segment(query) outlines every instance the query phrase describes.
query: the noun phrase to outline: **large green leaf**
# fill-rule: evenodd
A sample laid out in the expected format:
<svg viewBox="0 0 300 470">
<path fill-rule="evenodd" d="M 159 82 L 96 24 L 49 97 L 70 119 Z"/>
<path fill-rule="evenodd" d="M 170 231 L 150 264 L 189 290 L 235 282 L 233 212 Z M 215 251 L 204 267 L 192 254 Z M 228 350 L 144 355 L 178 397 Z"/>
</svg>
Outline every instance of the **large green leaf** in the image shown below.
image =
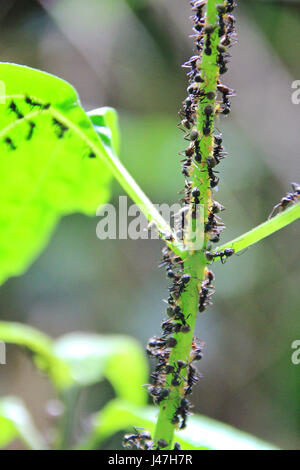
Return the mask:
<svg viewBox="0 0 300 470">
<path fill-rule="evenodd" d="M 59 388 L 63 388 L 73 385 L 73 380 L 68 365 L 66 364 L 56 356 L 53 347 L 53 342 L 48 336 L 33 328 L 22 324 L 10 322 L 0 322 L 0 340 L 6 343 L 11 343 L 28 348 L 33 353 L 36 366 L 49 375 L 55 386 Z"/>
<path fill-rule="evenodd" d="M 274 446 L 236 429 L 230 426 L 209 418 L 198 415 L 189 417 L 187 429 L 176 433 L 175 440 L 180 443 L 183 450 L 275 450 Z M 116 399 L 108 403 L 94 418 L 93 430 L 89 438 L 82 444 L 82 448 L 94 448 L 115 433 L 124 430 L 129 430 L 136 426 L 147 429 L 153 434 L 158 412 L 158 408 L 152 407 L 138 407 L 130 403 Z"/>
<path fill-rule="evenodd" d="M 19 398 L 11 397 L 0 398 L 0 448 L 4 448 L 14 440 L 14 439 L 19 438 L 25 443 L 28 448 L 35 450 L 41 450 L 47 447 L 43 439 L 37 431 L 25 406 Z"/>
<path fill-rule="evenodd" d="M 26 67 L 13 64 L 0 63 L 1 88 L 0 105 L 0 145 L 1 149 L 0 166 L 1 179 L 0 196 L 0 255 L 1 259 L 0 272 L 0 285 L 9 277 L 23 272 L 44 247 L 58 219 L 63 215 L 78 212 L 91 215 L 95 214 L 97 207 L 108 199 L 111 173 L 105 163 L 107 142 L 103 143 L 94 129 L 90 120 L 80 105 L 78 95 L 70 84 L 52 75 Z M 117 142 L 118 131 L 114 122 L 111 142 Z"/>
<path fill-rule="evenodd" d="M 147 395 L 143 386 L 147 382 L 148 368 L 144 353 L 139 344 L 132 338 L 125 336 L 105 336 L 93 334 L 71 333 L 59 339 L 55 344 L 55 355 L 69 365 L 74 381 L 81 386 L 87 386 L 98 382 L 104 378 L 108 379 L 114 387 L 117 396 L 130 402 L 140 405 L 145 403 L 147 399 Z"/>
</svg>

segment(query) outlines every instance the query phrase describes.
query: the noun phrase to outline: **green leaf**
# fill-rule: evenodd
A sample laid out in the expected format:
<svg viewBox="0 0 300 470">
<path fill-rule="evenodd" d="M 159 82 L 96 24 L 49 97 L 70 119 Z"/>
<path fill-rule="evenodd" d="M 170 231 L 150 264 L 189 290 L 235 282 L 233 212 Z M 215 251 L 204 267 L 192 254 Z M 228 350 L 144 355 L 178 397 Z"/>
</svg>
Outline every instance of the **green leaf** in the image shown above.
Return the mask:
<svg viewBox="0 0 300 470">
<path fill-rule="evenodd" d="M 56 342 L 54 347 L 57 357 L 67 363 L 71 369 L 73 378 L 78 385 L 83 386 L 87 386 L 98 382 L 104 378 L 108 379 L 114 388 L 117 396 L 135 404 L 144 404 L 147 399 L 147 394 L 142 386 L 146 383 L 148 374 L 148 368 L 144 353 L 139 344 L 132 338 L 125 336 L 106 336 L 91 334 L 71 333 L 61 338 Z"/>
<path fill-rule="evenodd" d="M 70 371 L 67 365 L 56 356 L 53 347 L 53 342 L 48 336 L 33 328 L 22 324 L 7 322 L 0 322 L 0 340 L 6 343 L 11 343 L 28 348 L 34 355 L 34 361 L 38 368 L 49 375 L 55 386 L 59 388 L 64 388 L 70 386 L 73 382 Z"/>
<path fill-rule="evenodd" d="M 244 432 L 237 430 L 230 426 L 209 418 L 198 415 L 189 417 L 187 429 L 175 433 L 175 440 L 180 443 L 183 450 L 274 450 L 277 448 L 272 445 L 262 441 Z M 114 434 L 118 432 L 128 430 L 132 431 L 132 427 L 139 427 L 147 429 L 153 435 L 155 425 L 157 419 L 158 409 L 154 407 L 138 407 L 130 403 L 117 399 L 110 402 L 94 417 L 93 430 L 90 436 L 81 446 L 81 448 L 94 448 Z"/>
<path fill-rule="evenodd" d="M 1 84 L 0 117 L 0 146 L 1 150 L 0 169 L 2 180 L 0 191 L 0 222 L 1 226 L 0 243 L 1 264 L 0 269 L 0 284 L 4 282 L 8 277 L 22 273 L 45 246 L 57 222 L 61 216 L 75 212 L 91 215 L 95 214 L 97 207 L 109 199 L 109 184 L 111 180 L 111 172 L 105 163 L 108 141 L 105 147 L 94 129 L 90 120 L 80 105 L 78 95 L 70 84 L 52 75 L 20 65 L 0 63 Z M 116 120 L 113 110 L 104 111 L 104 128 L 109 121 L 111 127 L 113 145 L 118 146 Z"/>
<path fill-rule="evenodd" d="M 47 447 L 43 439 L 38 433 L 26 408 L 22 401 L 14 397 L 6 397 L 0 399 L 0 448 L 4 448 L 14 440 L 14 439 L 19 438 L 24 442 L 27 447 L 33 450 L 43 450 Z"/>
</svg>

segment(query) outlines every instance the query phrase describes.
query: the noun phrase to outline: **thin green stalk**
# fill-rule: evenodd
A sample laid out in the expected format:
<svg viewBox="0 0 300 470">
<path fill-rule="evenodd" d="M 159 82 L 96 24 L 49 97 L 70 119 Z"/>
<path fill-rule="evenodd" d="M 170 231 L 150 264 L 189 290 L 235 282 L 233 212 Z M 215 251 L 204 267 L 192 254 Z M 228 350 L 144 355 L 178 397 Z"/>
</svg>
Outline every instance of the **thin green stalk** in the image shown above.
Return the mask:
<svg viewBox="0 0 300 470">
<path fill-rule="evenodd" d="M 199 300 L 199 292 L 201 288 L 201 283 L 204 278 L 204 274 L 207 261 L 201 252 L 196 252 L 186 259 L 185 262 L 188 266 L 185 272 L 191 275 L 191 279 L 186 290 L 181 297 L 181 307 L 185 317 L 188 317 L 187 322 L 190 328 L 190 332 L 183 334 L 175 334 L 174 336 L 177 341 L 177 346 L 171 351 L 169 362 L 173 364 L 180 360 L 187 362 L 189 359 L 194 333 L 198 310 Z M 172 374 L 166 377 L 166 387 L 171 391 L 168 399 L 162 402 L 155 431 L 154 440 L 156 443 L 161 439 L 165 440 L 168 444 L 167 449 L 171 449 L 175 430 L 175 425 L 171 422 L 184 394 L 184 384 L 178 387 L 171 386 Z"/>
<path fill-rule="evenodd" d="M 233 240 L 224 244 L 212 252 L 215 253 L 222 251 L 227 248 L 232 248 L 237 253 L 260 241 L 300 218 L 300 203 L 294 205 L 288 209 L 274 217 Z"/>
<path fill-rule="evenodd" d="M 213 147 L 213 137 L 212 132 L 206 136 L 202 135 L 206 120 L 204 109 L 207 105 L 211 105 L 215 110 L 215 103 L 219 70 L 217 64 L 217 46 L 219 42 L 217 27 L 211 37 L 212 55 L 202 54 L 201 75 L 204 81 L 201 88 L 205 98 L 200 101 L 198 107 L 197 128 L 200 136 L 200 151 L 202 158 L 200 165 L 193 163 L 192 186 L 200 189 L 201 193 L 200 201 L 204 210 L 202 215 L 203 219 L 202 227 L 204 243 L 201 250 L 189 251 L 184 258 L 184 272 L 190 276 L 190 280 L 179 300 L 180 307 L 190 328 L 189 333 L 180 333 L 173 335 L 178 343 L 170 352 L 169 364 L 177 364 L 178 359 L 188 363 L 192 345 L 196 320 L 199 306 L 199 298 L 202 281 L 204 280 L 207 261 L 205 254 L 207 239 L 204 233 L 204 228 L 207 221 L 211 200 L 210 180 L 206 161 L 208 157 L 212 155 Z M 160 439 L 169 444 L 165 449 L 172 449 L 173 438 L 176 425 L 171 421 L 184 395 L 184 381 L 178 386 L 172 386 L 172 374 L 169 374 L 166 379 L 165 388 L 171 391 L 168 398 L 161 403 L 154 437 L 155 447 Z M 216 6 L 220 0 L 207 0 L 206 25 L 217 25 L 217 11 Z M 192 206 L 188 215 L 188 224 L 195 228 L 195 221 L 192 216 Z M 213 91 L 213 99 L 207 99 L 206 94 Z M 181 375 L 186 379 L 187 373 L 187 368 Z M 212 117 L 209 126 L 213 127 Z M 188 246 L 188 240 L 184 241 Z"/>
</svg>

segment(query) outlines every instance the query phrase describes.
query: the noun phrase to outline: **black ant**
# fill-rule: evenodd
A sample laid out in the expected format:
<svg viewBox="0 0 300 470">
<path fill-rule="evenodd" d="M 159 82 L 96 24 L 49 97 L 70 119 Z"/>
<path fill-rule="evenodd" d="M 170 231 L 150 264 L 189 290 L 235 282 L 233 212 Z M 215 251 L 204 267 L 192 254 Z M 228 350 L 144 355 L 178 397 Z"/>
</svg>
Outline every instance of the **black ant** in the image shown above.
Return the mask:
<svg viewBox="0 0 300 470">
<path fill-rule="evenodd" d="M 219 181 L 219 177 L 216 176 L 211 168 L 208 165 L 208 172 L 210 180 L 210 186 L 212 189 L 216 187 L 218 185 Z"/>
<path fill-rule="evenodd" d="M 11 101 L 10 106 L 9 104 L 9 109 L 16 114 L 17 118 L 17 119 L 21 119 L 25 117 L 24 116 L 19 110 L 17 107 L 17 106 L 14 101 Z"/>
<path fill-rule="evenodd" d="M 181 447 L 179 443 L 177 442 L 175 442 L 174 445 L 173 450 L 181 450 Z"/>
<path fill-rule="evenodd" d="M 182 369 L 183 369 L 187 367 L 187 364 L 183 361 L 179 361 L 181 360 L 177 361 L 177 369 L 174 371 L 171 383 L 172 386 L 176 387 L 181 385 L 182 379 L 181 374 L 180 376 Z"/>
<path fill-rule="evenodd" d="M 219 65 L 220 69 L 220 73 L 221 75 L 226 73 L 228 69 L 226 63 L 227 65 L 227 62 L 225 58 L 226 48 L 224 45 L 220 44 L 219 43 L 218 48 L 219 53 L 217 59 L 217 64 Z"/>
<path fill-rule="evenodd" d="M 234 33 L 235 31 L 235 19 L 233 15 L 227 15 L 227 34 L 229 35 Z"/>
<path fill-rule="evenodd" d="M 33 107 L 37 107 L 43 110 L 46 110 L 50 108 L 51 104 L 52 103 L 45 103 L 45 104 L 35 101 L 31 98 L 27 96 L 25 98 L 25 102 L 29 105 Z"/>
<path fill-rule="evenodd" d="M 233 0 L 227 0 L 226 8 L 226 12 L 229 13 L 231 13 L 234 9 L 236 5 L 235 1 Z"/>
<path fill-rule="evenodd" d="M 67 126 L 57 119 L 55 118 L 52 119 L 52 120 L 54 127 L 55 125 L 56 130 L 56 134 L 59 139 L 63 138 L 65 134 L 69 129 Z"/>
<path fill-rule="evenodd" d="M 211 25 L 207 25 L 204 29 L 204 34 L 206 34 L 206 40 L 205 47 L 204 51 L 206 55 L 211 55 L 212 51 L 211 46 L 211 36 L 215 30 L 215 26 Z"/>
<path fill-rule="evenodd" d="M 170 390 L 168 389 L 162 389 L 159 393 L 155 400 L 157 404 L 159 404 L 169 396 L 170 392 Z"/>
<path fill-rule="evenodd" d="M 219 33 L 218 31 L 219 37 L 222 37 L 225 33 L 225 28 L 224 15 L 226 12 L 226 6 L 222 4 L 218 4 L 220 5 L 217 5 L 217 9 L 219 18 Z"/>
<path fill-rule="evenodd" d="M 30 128 L 26 137 L 26 140 L 31 140 L 32 136 L 33 136 L 34 130 L 36 126 L 36 124 L 34 122 L 30 121 L 28 123 L 30 127 Z"/>
<path fill-rule="evenodd" d="M 150 450 L 153 446 L 153 442 L 151 438 L 151 436 L 149 432 L 145 431 L 143 433 L 139 433 L 137 429 L 134 428 L 136 433 L 137 434 L 128 434 L 124 436 L 123 442 L 123 446 L 127 448 L 133 448 L 135 445 L 137 449 L 142 450 Z"/>
<path fill-rule="evenodd" d="M 185 389 L 185 393 L 186 395 L 190 395 L 192 393 L 192 389 L 194 385 L 198 382 L 200 377 L 199 376 L 195 368 L 192 364 L 190 364 L 188 369 L 187 382 L 187 388 Z"/>
<path fill-rule="evenodd" d="M 192 197 L 194 198 L 194 202 L 196 205 L 200 203 L 200 198 L 199 200 L 201 193 L 198 187 L 194 187 L 192 191 Z"/>
<path fill-rule="evenodd" d="M 16 150 L 17 148 L 13 141 L 10 137 L 6 137 L 4 140 L 5 143 L 9 146 L 11 150 Z"/>
<path fill-rule="evenodd" d="M 187 417 L 189 413 L 190 408 L 190 404 L 188 400 L 186 398 L 182 398 L 180 404 L 178 408 L 176 409 L 175 416 L 181 416 L 182 420 L 180 425 L 180 429 L 184 429 L 186 427 L 186 423 Z"/>
<path fill-rule="evenodd" d="M 157 441 L 157 445 L 156 450 L 158 450 L 166 448 L 168 445 L 167 441 L 163 440 L 164 439 L 160 439 Z"/>
<path fill-rule="evenodd" d="M 202 342 L 194 338 L 190 355 L 190 362 L 198 361 L 202 359 L 203 355 L 204 342 Z"/>
<path fill-rule="evenodd" d="M 219 257 L 223 265 L 226 262 L 227 258 L 231 257 L 235 252 L 235 250 L 230 248 L 226 248 L 228 249 L 224 249 L 224 251 L 213 253 L 207 251 L 206 253 L 206 257 L 208 260 L 209 261 L 214 261 L 214 259 Z"/>
<path fill-rule="evenodd" d="M 300 184 L 298 183 L 293 183 L 291 184 L 292 190 L 294 192 L 288 192 L 286 196 L 281 199 L 280 203 L 274 206 L 274 207 L 268 218 L 269 219 L 270 219 L 277 213 L 279 213 L 283 211 L 292 203 L 294 203 L 299 199 L 300 195 Z"/>
<path fill-rule="evenodd" d="M 195 143 L 195 161 L 200 164 L 202 160 L 202 157 L 200 149 L 200 143 L 201 142 L 197 141 Z"/>
</svg>

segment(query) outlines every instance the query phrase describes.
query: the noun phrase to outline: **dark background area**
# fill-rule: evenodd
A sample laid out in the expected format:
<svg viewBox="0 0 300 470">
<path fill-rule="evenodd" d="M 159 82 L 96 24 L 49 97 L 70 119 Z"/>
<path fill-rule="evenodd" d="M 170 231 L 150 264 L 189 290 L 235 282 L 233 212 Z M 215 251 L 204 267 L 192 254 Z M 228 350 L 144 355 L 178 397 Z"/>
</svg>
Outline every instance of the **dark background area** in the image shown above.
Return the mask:
<svg viewBox="0 0 300 470">
<path fill-rule="evenodd" d="M 106 105 L 113 106 L 119 111 L 122 141 L 121 159 L 154 203 L 179 201 L 178 191 L 183 188 L 178 153 L 184 146 L 182 135 L 177 129 L 177 112 L 185 96 L 186 76 L 180 66 L 191 54 L 189 4 L 188 0 L 27 0 L 22 1 L 2 0 L 0 4 L 0 60 L 28 65 L 53 73 L 69 81 L 76 87 L 86 110 Z M 206 342 L 205 353 L 199 368 L 204 377 L 191 397 L 197 412 L 223 421 L 287 449 L 299 449 L 300 423 L 300 367 L 291 363 L 291 343 L 300 337 L 299 300 L 299 221 L 224 265 L 215 265 L 217 293 L 212 307 L 198 319 L 196 335 Z M 222 179 L 216 199 L 228 208 L 223 217 L 227 227 L 222 241 L 229 240 L 265 220 L 273 207 L 290 188 L 290 182 L 299 180 L 299 129 L 300 107 L 291 103 L 292 82 L 300 78 L 300 3 L 296 1 L 268 1 L 240 0 L 236 13 L 239 42 L 232 50 L 231 68 L 224 81 L 236 90 L 230 117 L 219 122 L 229 156 L 222 164 L 221 173 Z M 96 238 L 97 219 L 75 215 L 66 218 L 60 223 L 46 250 L 23 277 L 10 279 L 1 289 L 0 298 L 1 319 L 27 323 L 54 337 L 73 331 L 129 334 L 145 344 L 149 336 L 159 334 L 167 288 L 164 272 L 158 269 L 161 243 L 157 241 L 101 241 Z M 24 351 L 9 345 L 7 353 L 8 364 L 0 369 L 0 395 L 13 394 L 21 396 L 32 413 L 38 426 L 46 433 L 49 426 L 45 403 L 55 396 L 49 382 L 37 372 Z M 77 414 L 79 423 L 90 412 L 98 410 L 113 395 L 110 387 L 104 383 L 83 392 Z M 113 186 L 111 202 L 117 207 L 122 190 L 116 182 Z M 109 448 L 118 448 L 120 440 L 116 439 L 107 444 Z"/>
</svg>

